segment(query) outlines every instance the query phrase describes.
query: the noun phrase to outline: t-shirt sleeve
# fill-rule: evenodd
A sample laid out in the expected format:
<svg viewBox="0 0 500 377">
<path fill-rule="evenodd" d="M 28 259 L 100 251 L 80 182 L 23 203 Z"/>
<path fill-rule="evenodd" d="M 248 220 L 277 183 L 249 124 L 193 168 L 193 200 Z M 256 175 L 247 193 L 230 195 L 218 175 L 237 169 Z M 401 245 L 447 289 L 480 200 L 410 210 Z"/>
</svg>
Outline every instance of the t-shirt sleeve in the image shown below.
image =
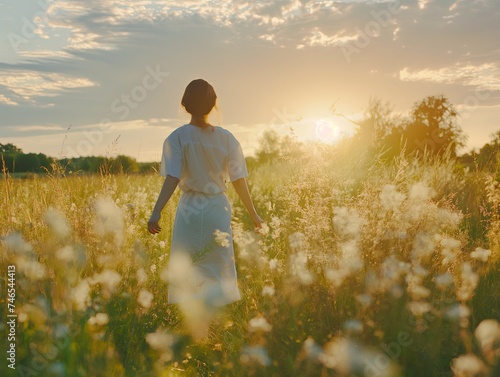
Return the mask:
<svg viewBox="0 0 500 377">
<path fill-rule="evenodd" d="M 183 156 L 179 138 L 177 133 L 173 132 L 165 140 L 163 146 L 162 157 L 160 167 L 160 175 L 165 177 L 168 175 L 175 177 L 179 179 L 181 178 Z"/>
<path fill-rule="evenodd" d="M 241 178 L 245 178 L 248 177 L 248 173 L 246 164 L 243 152 L 240 144 L 236 138 L 231 135 L 230 140 L 229 147 L 228 170 L 228 174 L 231 182 Z"/>
</svg>

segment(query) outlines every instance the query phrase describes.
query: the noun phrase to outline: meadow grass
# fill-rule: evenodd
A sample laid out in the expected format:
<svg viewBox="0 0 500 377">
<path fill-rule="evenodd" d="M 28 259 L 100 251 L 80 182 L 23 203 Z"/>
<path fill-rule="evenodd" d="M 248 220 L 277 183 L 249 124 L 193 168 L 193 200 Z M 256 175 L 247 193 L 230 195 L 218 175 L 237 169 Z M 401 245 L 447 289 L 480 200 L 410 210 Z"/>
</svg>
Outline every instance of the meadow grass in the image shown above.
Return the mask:
<svg viewBox="0 0 500 377">
<path fill-rule="evenodd" d="M 162 232 L 154 237 L 147 232 L 146 224 L 163 180 L 157 175 L 52 176 L 27 180 L 2 177 L 1 248 L 2 293 L 7 289 L 7 265 L 16 265 L 17 369 L 13 373 L 3 360 L 0 366 L 1 375 L 44 376 L 487 376 L 499 375 L 499 330 L 497 321 L 500 317 L 499 267 L 500 191 L 498 180 L 481 171 L 469 172 L 449 160 L 399 158 L 390 164 L 361 151 L 345 152 L 319 145 L 258 166 L 250 172 L 249 184 L 257 209 L 267 223 L 259 235 L 253 231 L 249 219 L 232 189 L 227 191 L 233 206 L 233 231 L 240 288 L 243 298 L 215 315 L 206 338 L 199 340 L 193 335 L 193 321 L 202 320 L 187 311 L 167 303 L 169 248 L 178 190 L 161 215 Z M 8 301 L 3 293 L 0 311 L 6 319 Z M 5 320 L 0 326 L 3 340 L 7 335 Z"/>
</svg>

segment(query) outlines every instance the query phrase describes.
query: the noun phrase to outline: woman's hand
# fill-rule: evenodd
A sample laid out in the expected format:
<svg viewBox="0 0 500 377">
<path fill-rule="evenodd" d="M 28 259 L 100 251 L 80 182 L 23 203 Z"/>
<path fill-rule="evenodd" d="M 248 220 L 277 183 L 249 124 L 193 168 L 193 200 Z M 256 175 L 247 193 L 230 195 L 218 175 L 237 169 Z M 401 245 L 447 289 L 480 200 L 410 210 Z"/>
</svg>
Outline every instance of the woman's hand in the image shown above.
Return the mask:
<svg viewBox="0 0 500 377">
<path fill-rule="evenodd" d="M 264 222 L 264 220 L 257 214 L 256 214 L 252 216 L 252 220 L 257 232 L 260 228 L 261 230 L 262 225 Z"/>
<path fill-rule="evenodd" d="M 152 234 L 156 234 L 160 232 L 161 231 L 161 227 L 159 225 L 159 221 L 161 217 L 161 214 L 159 213 L 153 212 L 148 222 L 148 231 Z"/>
</svg>

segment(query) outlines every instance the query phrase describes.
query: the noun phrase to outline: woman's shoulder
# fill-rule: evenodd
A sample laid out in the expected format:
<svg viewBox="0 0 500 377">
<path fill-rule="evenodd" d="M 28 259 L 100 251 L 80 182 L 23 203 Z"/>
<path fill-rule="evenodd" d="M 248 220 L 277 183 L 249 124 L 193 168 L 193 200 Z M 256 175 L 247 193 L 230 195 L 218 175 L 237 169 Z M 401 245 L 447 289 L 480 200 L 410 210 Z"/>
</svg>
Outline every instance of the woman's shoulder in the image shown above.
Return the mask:
<svg viewBox="0 0 500 377">
<path fill-rule="evenodd" d="M 215 126 L 216 131 L 222 136 L 231 141 L 236 141 L 236 139 L 232 132 L 229 130 L 220 126 Z"/>
<path fill-rule="evenodd" d="M 171 140 L 178 137 L 182 134 L 187 132 L 189 124 L 185 124 L 183 125 L 178 127 L 173 130 L 166 136 L 166 140 Z"/>
</svg>

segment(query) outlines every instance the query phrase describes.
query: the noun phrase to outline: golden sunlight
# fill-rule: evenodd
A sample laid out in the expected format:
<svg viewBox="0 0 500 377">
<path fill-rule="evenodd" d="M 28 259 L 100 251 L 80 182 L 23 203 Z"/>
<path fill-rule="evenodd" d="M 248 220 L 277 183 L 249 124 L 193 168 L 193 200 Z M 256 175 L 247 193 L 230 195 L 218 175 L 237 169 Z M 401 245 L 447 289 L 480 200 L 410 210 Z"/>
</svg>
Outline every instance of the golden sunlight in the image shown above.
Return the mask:
<svg viewBox="0 0 500 377">
<path fill-rule="evenodd" d="M 330 119 L 320 118 L 315 121 L 315 129 L 314 131 L 316 140 L 329 144 L 336 144 L 342 140 L 353 136 L 355 132 L 354 125 L 350 124 L 344 119 L 336 117 L 336 119 Z"/>
</svg>

